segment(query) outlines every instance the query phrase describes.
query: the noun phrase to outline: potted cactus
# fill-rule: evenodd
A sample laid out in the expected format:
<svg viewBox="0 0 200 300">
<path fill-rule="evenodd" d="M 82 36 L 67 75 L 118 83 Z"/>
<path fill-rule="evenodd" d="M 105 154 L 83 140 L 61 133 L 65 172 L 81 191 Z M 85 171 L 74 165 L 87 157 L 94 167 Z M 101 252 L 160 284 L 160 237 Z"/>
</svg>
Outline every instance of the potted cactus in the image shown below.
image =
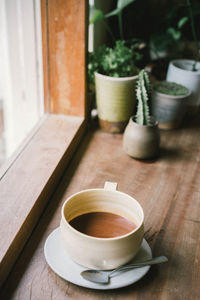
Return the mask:
<svg viewBox="0 0 200 300">
<path fill-rule="evenodd" d="M 147 159 L 152 158 L 157 156 L 159 151 L 160 137 L 157 121 L 151 116 L 150 111 L 149 105 L 151 98 L 151 86 L 148 74 L 145 70 L 141 70 L 138 76 L 136 91 L 137 109 L 136 115 L 131 117 L 128 124 L 125 129 L 123 136 L 123 148 L 126 153 L 130 156 L 139 159 Z"/>
<path fill-rule="evenodd" d="M 183 85 L 178 84 L 174 82 L 165 81 L 161 81 L 155 83 L 153 90 L 152 97 L 152 115 L 157 119 L 159 128 L 164 129 L 171 129 L 180 127 L 185 115 L 189 98 L 191 91 Z"/>
</svg>

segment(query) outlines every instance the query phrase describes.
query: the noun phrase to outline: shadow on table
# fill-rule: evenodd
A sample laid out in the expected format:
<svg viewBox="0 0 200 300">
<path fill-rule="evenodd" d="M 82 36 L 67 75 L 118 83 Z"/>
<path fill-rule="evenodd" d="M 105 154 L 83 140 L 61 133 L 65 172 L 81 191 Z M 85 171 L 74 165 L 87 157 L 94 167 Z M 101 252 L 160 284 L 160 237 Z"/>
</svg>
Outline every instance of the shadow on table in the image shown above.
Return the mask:
<svg viewBox="0 0 200 300">
<path fill-rule="evenodd" d="M 181 156 L 182 151 L 174 146 L 173 148 L 167 148 L 161 147 L 160 149 L 159 158 L 157 159 L 163 159 L 161 160 L 166 159 L 169 160 L 167 161 L 176 159 Z"/>
</svg>

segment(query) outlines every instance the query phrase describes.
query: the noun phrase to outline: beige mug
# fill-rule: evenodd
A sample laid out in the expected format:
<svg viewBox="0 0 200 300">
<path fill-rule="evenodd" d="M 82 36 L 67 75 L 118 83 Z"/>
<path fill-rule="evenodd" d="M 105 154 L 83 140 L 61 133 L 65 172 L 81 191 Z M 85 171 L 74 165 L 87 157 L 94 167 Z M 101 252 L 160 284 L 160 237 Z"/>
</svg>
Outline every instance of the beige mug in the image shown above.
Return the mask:
<svg viewBox="0 0 200 300">
<path fill-rule="evenodd" d="M 74 261 L 79 264 L 89 268 L 106 270 L 115 268 L 128 262 L 136 255 L 142 243 L 144 232 L 144 217 L 143 210 L 139 203 L 132 197 L 124 193 L 117 190 L 117 183 L 106 182 L 104 188 L 89 189 L 78 192 L 67 199 L 62 206 L 60 228 L 62 243 L 67 252 Z M 136 228 L 124 235 L 110 238 L 100 238 L 91 236 L 80 232 L 71 226 L 69 222 L 76 217 L 91 212 L 108 212 L 122 216 L 136 224 Z"/>
</svg>

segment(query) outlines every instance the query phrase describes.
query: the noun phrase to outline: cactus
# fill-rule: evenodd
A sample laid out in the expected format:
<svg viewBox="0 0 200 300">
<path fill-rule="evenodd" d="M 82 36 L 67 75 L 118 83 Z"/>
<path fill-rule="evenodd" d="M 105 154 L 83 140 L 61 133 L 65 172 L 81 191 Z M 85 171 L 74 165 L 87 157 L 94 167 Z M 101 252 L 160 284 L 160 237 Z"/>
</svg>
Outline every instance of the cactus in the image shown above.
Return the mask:
<svg viewBox="0 0 200 300">
<path fill-rule="evenodd" d="M 180 84 L 174 82 L 166 81 L 160 81 L 162 82 L 157 82 L 154 87 L 155 91 L 156 91 L 163 94 L 171 95 L 176 96 L 180 96 L 188 94 L 189 90 L 184 86 Z"/>
<path fill-rule="evenodd" d="M 141 70 L 138 76 L 138 78 L 136 90 L 136 96 L 138 103 L 137 108 L 136 119 L 136 123 L 140 124 L 141 125 L 150 125 L 150 112 L 148 102 L 150 100 L 151 96 L 151 86 L 148 74 L 147 73 L 145 70 Z"/>
</svg>

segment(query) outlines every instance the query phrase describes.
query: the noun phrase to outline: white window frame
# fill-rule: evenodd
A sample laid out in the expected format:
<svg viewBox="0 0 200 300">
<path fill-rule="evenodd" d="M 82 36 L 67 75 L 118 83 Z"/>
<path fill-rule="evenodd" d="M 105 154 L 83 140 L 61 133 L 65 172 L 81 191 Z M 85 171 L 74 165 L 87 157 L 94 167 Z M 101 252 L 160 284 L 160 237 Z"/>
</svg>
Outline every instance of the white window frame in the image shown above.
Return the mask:
<svg viewBox="0 0 200 300">
<path fill-rule="evenodd" d="M 40 0 L 0 0 L 0 32 L 1 40 L 1 71 L 0 80 L 2 84 L 0 88 L 0 95 L 3 104 L 4 122 L 4 140 L 6 157 L 9 157 L 20 144 L 40 118 L 44 114 L 43 95 L 43 77 L 41 27 L 41 21 Z"/>
</svg>

